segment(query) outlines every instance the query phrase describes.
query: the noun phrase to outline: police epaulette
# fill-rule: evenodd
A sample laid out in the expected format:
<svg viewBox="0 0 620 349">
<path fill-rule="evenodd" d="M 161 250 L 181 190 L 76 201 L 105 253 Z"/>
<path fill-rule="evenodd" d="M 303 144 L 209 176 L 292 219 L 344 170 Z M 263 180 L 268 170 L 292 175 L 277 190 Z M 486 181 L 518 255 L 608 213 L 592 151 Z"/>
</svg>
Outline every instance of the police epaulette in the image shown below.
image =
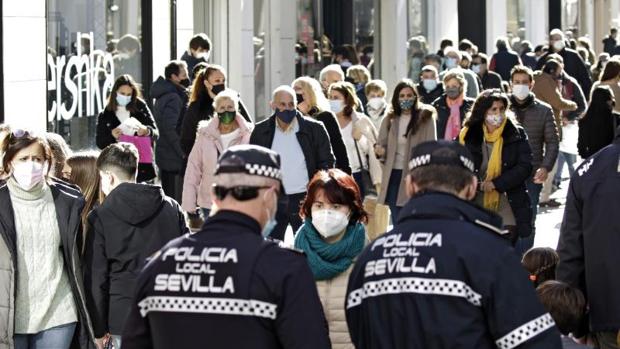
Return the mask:
<svg viewBox="0 0 620 349">
<path fill-rule="evenodd" d="M 474 223 L 487 229 L 487 230 L 491 230 L 491 231 L 500 235 L 504 235 L 509 233 L 509 231 L 500 229 L 492 225 L 476 219 L 474 222 Z"/>
<path fill-rule="evenodd" d="M 293 246 L 286 244 L 285 243 L 285 242 L 281 240 L 268 238 L 269 239 L 265 240 L 275 244 L 279 247 L 302 255 L 305 255 L 305 252 L 302 250 L 298 249 Z"/>
</svg>

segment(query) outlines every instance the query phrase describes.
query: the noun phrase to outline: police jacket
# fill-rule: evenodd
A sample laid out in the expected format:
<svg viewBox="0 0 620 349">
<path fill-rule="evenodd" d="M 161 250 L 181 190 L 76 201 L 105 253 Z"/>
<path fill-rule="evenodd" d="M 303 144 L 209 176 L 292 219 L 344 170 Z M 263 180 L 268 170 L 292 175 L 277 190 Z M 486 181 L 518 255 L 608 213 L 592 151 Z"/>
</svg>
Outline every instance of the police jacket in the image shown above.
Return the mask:
<svg viewBox="0 0 620 349">
<path fill-rule="evenodd" d="M 312 274 L 303 255 L 263 239 L 258 222 L 247 215 L 232 211 L 221 211 L 207 219 L 200 232 L 175 239 L 160 251 L 143 270 L 138 281 L 137 293 L 123 335 L 123 348 L 260 348 L 330 348 L 327 326 Z"/>
<path fill-rule="evenodd" d="M 598 152 L 579 166 L 572 177 L 569 186 L 565 211 L 560 233 L 558 248 L 560 262 L 556 270 L 557 278 L 581 289 L 586 297 L 590 311 L 590 330 L 595 331 L 618 331 L 620 327 L 620 281 L 617 268 L 620 264 L 620 255 L 617 248 L 620 244 L 620 220 L 617 215 L 620 210 L 620 138 L 616 138 L 614 143 Z"/>
<path fill-rule="evenodd" d="M 525 184 L 532 171 L 532 153 L 525 130 L 509 117 L 503 132 L 502 164 L 501 175 L 492 181 L 497 191 L 506 195 L 515 218 L 518 236 L 523 237 L 529 236 L 532 231 L 531 218 L 532 214 L 531 205 Z M 479 172 L 483 159 L 482 147 L 484 140 L 482 125 L 471 126 L 465 137 L 465 145 L 472 154 L 476 171 L 481 182 L 485 174 Z"/>
<path fill-rule="evenodd" d="M 308 178 L 312 178 L 317 171 L 333 168 L 335 164 L 335 160 L 330 143 L 330 139 L 323 123 L 308 117 L 303 116 L 298 110 L 297 112 L 296 119 L 299 125 L 299 129 L 296 134 L 300 146 L 304 155 L 308 174 Z M 259 145 L 271 149 L 275 135 L 276 119 L 275 112 L 272 116 L 256 124 L 250 138 L 250 144 Z"/>
<path fill-rule="evenodd" d="M 542 307 L 515 251 L 509 246 L 509 242 L 499 235 L 500 218 L 494 214 L 449 194 L 429 192 L 414 197 L 403 207 L 394 229 L 374 241 L 360 256 L 351 275 L 347 290 L 346 317 L 352 340 L 357 349 L 371 348 L 410 349 L 449 349 L 524 348 L 561 349 L 560 337 L 551 317 Z"/>
</svg>

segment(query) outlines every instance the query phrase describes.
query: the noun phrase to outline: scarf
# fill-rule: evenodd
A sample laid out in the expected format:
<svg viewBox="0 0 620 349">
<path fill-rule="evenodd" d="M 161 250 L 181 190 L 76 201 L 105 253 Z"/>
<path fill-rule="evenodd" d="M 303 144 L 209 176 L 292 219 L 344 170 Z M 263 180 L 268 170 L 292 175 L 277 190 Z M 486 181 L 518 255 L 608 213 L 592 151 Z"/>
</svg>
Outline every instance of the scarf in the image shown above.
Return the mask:
<svg viewBox="0 0 620 349">
<path fill-rule="evenodd" d="M 345 233 L 341 240 L 332 244 L 325 242 L 312 224 L 311 218 L 306 218 L 303 225 L 297 233 L 294 244 L 295 248 L 302 249 L 305 253 L 311 270 L 314 276 L 315 280 L 327 280 L 335 277 L 348 269 L 352 264 L 354 260 L 361 252 L 364 246 L 366 238 L 365 228 L 363 224 L 348 225 Z"/>
<path fill-rule="evenodd" d="M 446 97 L 447 104 L 450 109 L 450 115 L 447 121 L 444 137 L 444 139 L 452 141 L 458 136 L 461 129 L 461 125 L 460 108 L 463 103 L 463 95 L 461 94 L 456 100 L 452 100 Z"/>
<path fill-rule="evenodd" d="M 491 154 L 489 157 L 486 174 L 485 181 L 490 181 L 500 176 L 501 175 L 503 140 L 502 135 L 508 118 L 504 117 L 502 124 L 493 132 L 489 132 L 483 124 L 482 126 L 484 134 L 484 138 L 482 146 L 486 145 L 483 143 L 493 143 Z M 493 190 L 484 194 L 483 204 L 485 208 L 495 211 L 499 210 L 500 195 L 497 190 Z M 459 140 L 461 144 L 465 144 L 465 137 L 468 131 L 469 127 L 464 127 L 459 136 Z"/>
</svg>

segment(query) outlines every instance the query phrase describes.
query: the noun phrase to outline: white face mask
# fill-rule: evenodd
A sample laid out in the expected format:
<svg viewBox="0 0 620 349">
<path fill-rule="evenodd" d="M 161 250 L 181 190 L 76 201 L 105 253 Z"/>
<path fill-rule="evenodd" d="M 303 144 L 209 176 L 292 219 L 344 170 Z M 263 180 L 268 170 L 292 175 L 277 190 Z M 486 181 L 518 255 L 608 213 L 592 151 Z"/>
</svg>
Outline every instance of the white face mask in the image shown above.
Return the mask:
<svg viewBox="0 0 620 349">
<path fill-rule="evenodd" d="M 436 79 L 423 79 L 422 84 L 423 82 L 423 88 L 424 86 L 425 90 L 429 92 L 434 90 L 437 87 L 438 83 Z"/>
<path fill-rule="evenodd" d="M 342 100 L 329 100 L 330 106 L 331 111 L 337 114 L 338 113 L 340 113 L 344 108 L 344 104 Z"/>
<path fill-rule="evenodd" d="M 342 232 L 347 226 L 349 222 L 349 217 L 344 213 L 340 211 L 331 209 L 323 209 L 319 210 L 314 210 L 312 213 L 312 224 L 322 237 L 327 238 L 334 236 Z"/>
<path fill-rule="evenodd" d="M 516 84 L 518 85 L 513 85 L 513 93 L 516 98 L 520 100 L 523 100 L 529 96 L 530 90 L 528 85 L 520 84 Z"/>
<path fill-rule="evenodd" d="M 47 171 L 49 166 L 47 162 L 41 163 L 29 160 L 24 162 L 14 163 L 12 165 L 13 172 L 12 173 L 13 177 L 21 188 L 27 191 L 31 189 L 43 181 L 44 176 Z"/>
<path fill-rule="evenodd" d="M 497 127 L 501 125 L 504 119 L 504 118 L 505 117 L 500 114 L 495 114 L 497 115 L 492 114 L 488 114 L 485 118 L 485 120 L 489 125 Z"/>
<path fill-rule="evenodd" d="M 375 98 L 371 98 L 368 100 L 368 104 L 372 109 L 377 110 L 383 109 L 383 108 L 386 103 L 384 99 L 380 97 L 373 97 Z"/>
<path fill-rule="evenodd" d="M 553 43 L 553 46 L 556 51 L 560 51 L 565 48 L 565 44 L 563 40 L 558 40 Z"/>
<path fill-rule="evenodd" d="M 457 59 L 455 58 L 448 57 L 445 62 L 445 64 L 446 68 L 451 69 L 456 67 L 457 65 Z"/>
<path fill-rule="evenodd" d="M 477 74 L 480 74 L 481 70 L 481 69 L 480 65 L 472 65 L 471 68 L 472 71 Z"/>
</svg>

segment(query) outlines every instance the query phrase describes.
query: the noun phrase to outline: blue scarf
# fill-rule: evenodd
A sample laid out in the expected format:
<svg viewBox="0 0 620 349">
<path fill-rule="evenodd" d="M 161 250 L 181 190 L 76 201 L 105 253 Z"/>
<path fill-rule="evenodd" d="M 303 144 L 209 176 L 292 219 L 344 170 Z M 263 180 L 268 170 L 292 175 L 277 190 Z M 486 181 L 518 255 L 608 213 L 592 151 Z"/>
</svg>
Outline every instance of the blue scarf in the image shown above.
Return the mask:
<svg viewBox="0 0 620 349">
<path fill-rule="evenodd" d="M 366 238 L 365 227 L 359 222 L 354 225 L 348 225 L 345 234 L 341 240 L 332 244 L 326 242 L 314 227 L 310 218 L 306 218 L 304 223 L 297 233 L 294 244 L 296 248 L 303 250 L 307 256 L 308 263 L 313 273 L 315 280 L 326 280 L 331 279 L 345 271 L 349 268 L 353 261 L 361 252 L 364 247 Z"/>
</svg>

